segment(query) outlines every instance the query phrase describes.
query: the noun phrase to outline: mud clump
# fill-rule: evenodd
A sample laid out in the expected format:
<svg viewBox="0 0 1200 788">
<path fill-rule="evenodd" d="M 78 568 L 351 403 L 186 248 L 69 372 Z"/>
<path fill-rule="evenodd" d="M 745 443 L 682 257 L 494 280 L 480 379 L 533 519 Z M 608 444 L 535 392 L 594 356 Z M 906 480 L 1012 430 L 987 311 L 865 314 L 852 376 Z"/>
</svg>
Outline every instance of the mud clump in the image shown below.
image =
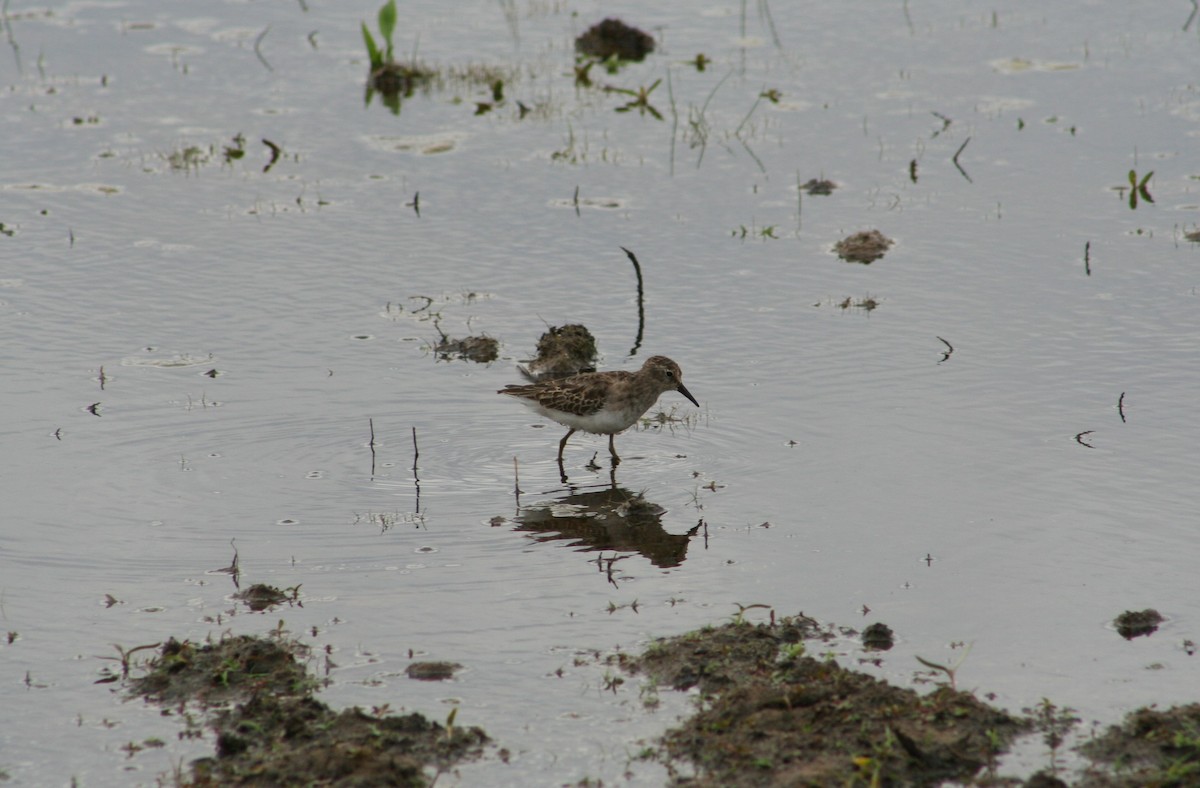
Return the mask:
<svg viewBox="0 0 1200 788">
<path fill-rule="evenodd" d="M 946 781 L 968 781 L 995 758 L 1029 723 L 988 706 L 970 694 L 942 687 L 925 696 L 840 667 L 831 661 L 804 656 L 804 639 L 822 636 L 812 619 L 797 615 L 766 626 L 739 622 L 656 642 L 643 656 L 622 661 L 625 668 L 647 674 L 652 680 L 681 690 L 698 687 L 704 700 L 699 712 L 662 737 L 660 758 L 673 773 L 672 762 L 687 761 L 698 771 L 695 778 L 674 777 L 672 785 L 739 786 L 788 785 L 937 785 Z"/>
<path fill-rule="evenodd" d="M 856 233 L 836 243 L 833 249 L 840 258 L 849 262 L 856 262 L 864 264 L 869 264 L 882 257 L 895 242 L 885 236 L 877 230 L 870 230 Z"/>
<path fill-rule="evenodd" d="M 261 612 L 288 603 L 303 606 L 298 597 L 298 586 L 290 590 L 290 594 L 267 584 L 255 584 L 244 590 L 234 594 L 234 598 L 244 602 L 252 612 Z"/>
<path fill-rule="evenodd" d="M 458 663 L 441 661 L 425 661 L 411 663 L 406 669 L 406 674 L 409 678 L 424 681 L 438 681 L 447 680 L 453 677 L 454 673 L 461 669 L 462 665 Z"/>
<path fill-rule="evenodd" d="M 478 757 L 489 738 L 480 728 L 438 725 L 417 713 L 390 715 L 383 710 L 371 715 L 356 707 L 336 712 L 311 696 L 318 684 L 298 663 L 309 651 L 296 641 L 239 636 L 199 645 L 171 638 L 147 667 L 147 674 L 131 681 L 132 692 L 170 708 L 195 701 L 208 716 L 206 723 L 216 734 L 216 755 L 193 760 L 190 786 L 258 785 L 367 785 L 428 786 L 426 767 L 444 771 L 463 759 Z"/>
<path fill-rule="evenodd" d="M 837 187 L 836 183 L 827 179 L 822 178 L 820 179 L 811 179 L 800 186 L 807 194 L 817 196 L 830 195 Z"/>
<path fill-rule="evenodd" d="M 874 623 L 865 628 L 862 633 L 862 640 L 865 650 L 886 651 L 891 649 L 894 645 L 894 634 L 891 628 L 882 623 Z"/>
<path fill-rule="evenodd" d="M 1138 637 L 1150 635 L 1157 631 L 1158 627 L 1164 620 L 1163 616 L 1154 609 L 1148 609 L 1141 611 L 1126 611 L 1115 618 L 1113 623 L 1118 633 L 1124 638 L 1128 640 Z"/>
<path fill-rule="evenodd" d="M 432 72 L 414 64 L 403 64 L 392 62 L 388 62 L 380 65 L 372 70 L 369 77 L 369 87 L 387 96 L 394 96 L 411 97 L 415 88 L 428 86 L 434 76 Z"/>
<path fill-rule="evenodd" d="M 444 337 L 435 348 L 435 352 L 441 357 L 447 359 L 459 358 L 479 363 L 490 363 L 498 358 L 499 343 L 495 338 L 484 336 L 473 336 L 462 339 L 452 339 L 448 337 Z"/>
<path fill-rule="evenodd" d="M 537 356 L 521 370 L 526 376 L 535 381 L 561 378 L 587 371 L 593 371 L 597 352 L 596 342 L 590 331 L 581 324 L 569 324 L 559 327 L 550 327 L 539 339 L 537 346 Z"/>
<path fill-rule="evenodd" d="M 1082 745 L 1078 750 L 1090 759 L 1119 767 L 1115 774 L 1089 772 L 1080 784 L 1097 788 L 1133 788 L 1143 786 L 1179 786 L 1200 784 L 1200 704 L 1194 703 L 1161 711 L 1145 708 L 1130 712 L 1121 726 L 1112 726 L 1102 735 Z"/>
<path fill-rule="evenodd" d="M 307 655 L 307 650 L 298 644 L 282 645 L 277 642 L 243 635 L 200 646 L 171 638 L 162 646 L 157 657 L 150 662 L 146 674 L 131 680 L 130 686 L 133 693 L 165 705 L 196 700 L 204 705 L 214 705 L 258 692 L 286 693 L 316 690 L 317 684 L 297 661 L 297 657 Z"/>
<path fill-rule="evenodd" d="M 575 44 L 576 50 L 581 54 L 604 60 L 614 57 L 620 60 L 638 62 L 654 51 L 655 43 L 652 36 L 615 18 L 608 18 L 590 28 L 577 38 Z"/>
</svg>

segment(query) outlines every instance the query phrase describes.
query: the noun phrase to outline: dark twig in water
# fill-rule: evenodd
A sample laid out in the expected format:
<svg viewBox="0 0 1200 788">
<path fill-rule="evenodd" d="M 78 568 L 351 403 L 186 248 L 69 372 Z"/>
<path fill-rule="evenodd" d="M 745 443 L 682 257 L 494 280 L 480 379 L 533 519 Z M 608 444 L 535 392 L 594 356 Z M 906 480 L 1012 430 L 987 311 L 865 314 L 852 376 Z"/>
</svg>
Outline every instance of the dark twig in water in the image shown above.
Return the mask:
<svg viewBox="0 0 1200 788">
<path fill-rule="evenodd" d="M 634 357 L 639 349 L 643 339 L 644 325 L 644 289 L 642 273 L 639 262 L 634 253 L 624 247 L 621 247 L 631 261 L 634 267 L 637 279 L 638 330 L 635 343 L 629 354 Z"/>
<path fill-rule="evenodd" d="M 1087 276 L 1090 276 L 1090 241 L 1085 243 L 1085 255 L 1084 259 L 1085 265 L 1085 272 Z"/>
<path fill-rule="evenodd" d="M 951 159 L 958 170 L 969 183 L 973 183 L 973 181 L 959 163 L 958 159 L 960 155 L 971 140 L 971 137 L 967 137 Z"/>
<path fill-rule="evenodd" d="M 1197 0 L 1191 0 L 1193 8 L 1189 16 L 1182 29 L 1186 32 L 1200 11 L 1200 2 Z"/>
<path fill-rule="evenodd" d="M 954 121 L 944 114 L 934 111 L 930 113 L 942 122 L 942 127 L 932 133 L 931 138 L 935 138 L 948 129 Z"/>
<path fill-rule="evenodd" d="M 411 207 L 418 218 L 420 217 L 420 210 L 419 191 L 414 193 L 414 199 L 405 205 L 407 207 Z"/>
<path fill-rule="evenodd" d="M 375 436 L 373 426 L 373 419 L 369 418 L 369 446 L 372 458 L 371 469 L 371 476 L 374 477 L 376 465 Z"/>
<path fill-rule="evenodd" d="M 276 143 L 264 138 L 262 141 L 271 151 L 271 160 L 263 167 L 263 174 L 267 173 L 277 162 L 280 157 L 282 150 Z"/>
<path fill-rule="evenodd" d="M 935 337 L 945 344 L 947 349 L 943 352 L 943 356 L 937 363 L 941 363 L 949 359 L 954 351 L 954 347 L 946 340 L 939 336 Z"/>
<path fill-rule="evenodd" d="M 270 29 L 269 24 L 258 36 L 255 41 L 254 48 L 255 53 L 260 62 L 270 71 L 274 71 L 273 67 L 268 62 L 260 51 L 260 46 Z"/>
<path fill-rule="evenodd" d="M 419 448 L 418 447 L 415 425 L 412 429 L 412 436 L 414 451 L 414 457 L 412 469 L 414 478 L 415 496 L 414 511 L 416 515 L 421 515 L 420 500 L 420 487 L 418 469 Z M 418 519 L 418 525 L 421 520 Z"/>
<path fill-rule="evenodd" d="M 1079 433 L 1075 436 L 1075 440 L 1080 444 L 1088 448 L 1095 448 L 1094 446 L 1087 442 L 1083 440 L 1083 437 L 1090 434 L 1094 432 L 1094 430 L 1088 430 Z"/>
<path fill-rule="evenodd" d="M 234 549 L 234 553 L 230 566 L 216 570 L 215 573 L 224 573 L 230 575 L 234 583 L 235 587 L 240 588 L 239 582 L 240 574 L 239 557 L 235 542 L 235 538 L 231 538 L 230 545 Z"/>
<path fill-rule="evenodd" d="M 1119 397 L 1118 402 L 1118 410 L 1122 423 L 1126 423 L 1126 418 L 1123 406 L 1125 396 L 1125 392 L 1122 392 Z"/>
<path fill-rule="evenodd" d="M 523 492 L 519 485 L 519 473 L 518 460 L 516 456 L 513 457 L 514 477 L 514 493 L 517 503 L 518 511 L 520 506 L 519 501 L 519 497 Z"/>
<path fill-rule="evenodd" d="M 578 184 L 575 188 L 573 199 L 573 206 L 577 217 L 580 216 L 579 199 L 579 188 Z"/>
</svg>

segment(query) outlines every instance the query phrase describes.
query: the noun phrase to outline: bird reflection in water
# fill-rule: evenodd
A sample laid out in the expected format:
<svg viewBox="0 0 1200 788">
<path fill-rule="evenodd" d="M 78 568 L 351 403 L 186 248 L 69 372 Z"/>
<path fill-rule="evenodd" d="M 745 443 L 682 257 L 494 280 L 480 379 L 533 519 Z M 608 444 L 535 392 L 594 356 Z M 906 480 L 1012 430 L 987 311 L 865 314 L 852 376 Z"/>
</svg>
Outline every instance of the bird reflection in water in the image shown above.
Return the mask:
<svg viewBox="0 0 1200 788">
<path fill-rule="evenodd" d="M 569 545 L 581 551 L 615 551 L 619 553 L 640 553 L 658 568 L 678 567 L 685 559 L 690 539 L 703 527 L 703 520 L 684 534 L 671 534 L 664 529 L 660 519 L 666 510 L 641 495 L 620 487 L 612 486 L 599 490 L 584 492 L 573 492 L 560 498 L 521 507 L 515 520 L 518 525 L 515 530 L 528 533 L 537 542 L 570 541 Z"/>
</svg>

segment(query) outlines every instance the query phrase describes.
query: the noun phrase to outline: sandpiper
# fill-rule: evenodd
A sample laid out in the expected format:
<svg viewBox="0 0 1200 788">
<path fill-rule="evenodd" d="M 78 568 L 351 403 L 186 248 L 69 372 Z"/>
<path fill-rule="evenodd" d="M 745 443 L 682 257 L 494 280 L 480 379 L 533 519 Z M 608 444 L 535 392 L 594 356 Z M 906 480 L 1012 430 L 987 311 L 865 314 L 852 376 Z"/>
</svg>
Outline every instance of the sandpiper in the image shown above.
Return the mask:
<svg viewBox="0 0 1200 788">
<path fill-rule="evenodd" d="M 576 430 L 609 435 L 609 446 L 614 466 L 620 462 L 613 443 L 615 435 L 633 425 L 657 400 L 663 392 L 676 390 L 698 407 L 699 403 L 684 386 L 680 366 L 665 356 L 654 356 L 647 359 L 638 372 L 616 371 L 582 373 L 570 377 L 524 385 L 509 385 L 497 393 L 514 396 L 537 413 L 570 428 L 559 444 L 558 459 L 561 466 L 566 442 Z"/>
</svg>

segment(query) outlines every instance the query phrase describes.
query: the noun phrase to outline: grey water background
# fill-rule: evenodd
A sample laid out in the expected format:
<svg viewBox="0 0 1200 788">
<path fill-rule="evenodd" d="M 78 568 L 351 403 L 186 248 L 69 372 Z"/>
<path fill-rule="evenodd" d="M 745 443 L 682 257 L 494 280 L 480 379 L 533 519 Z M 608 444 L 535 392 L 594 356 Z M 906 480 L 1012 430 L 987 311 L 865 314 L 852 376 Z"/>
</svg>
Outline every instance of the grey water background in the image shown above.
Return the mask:
<svg viewBox="0 0 1200 788">
<path fill-rule="evenodd" d="M 5 155 L 0 163 L 0 480 L 0 629 L 15 634 L 0 643 L 0 767 L 15 784 L 149 785 L 180 762 L 211 751 L 212 741 L 177 741 L 178 723 L 96 681 L 120 646 L 285 628 L 331 655 L 326 702 L 414 710 L 486 729 L 510 761 L 492 755 L 441 779 L 468 785 L 553 785 L 585 778 L 660 785 L 665 772 L 633 757 L 690 703 L 664 691 L 660 709 L 645 709 L 639 680 L 610 693 L 595 656 L 726 619 L 753 603 L 850 627 L 886 621 L 900 642 L 872 665 L 850 634 L 830 647 L 840 660 L 902 685 L 918 685 L 916 655 L 952 664 L 971 643 L 958 682 L 1015 711 L 1046 698 L 1106 725 L 1137 705 L 1196 701 L 1198 624 L 1198 251 L 1183 235 L 1196 228 L 1200 107 L 1194 65 L 1200 37 L 1188 3 L 871 3 L 793 4 L 401 3 L 396 47 L 437 68 L 498 67 L 507 75 L 503 103 L 477 116 L 491 89 L 459 79 L 405 101 L 398 116 L 362 101 L 366 69 L 359 22 L 374 19 L 376 3 L 129 2 L 6 4 L 0 103 Z M 687 421 L 619 436 L 618 483 L 666 509 L 662 527 L 678 536 L 700 525 L 681 565 L 661 568 L 636 552 L 589 552 L 517 531 L 513 457 L 519 461 L 521 505 L 562 502 L 554 455 L 561 432 L 498 395 L 546 326 L 581 321 L 597 335 L 605 368 L 632 369 L 656 352 L 678 360 L 700 410 L 668 393 L 661 404 Z M 574 85 L 573 36 L 609 14 L 656 33 L 659 51 L 613 76 L 593 68 L 596 85 L 646 88 L 663 119 L 620 108 L 631 96 Z M 244 581 L 299 587 L 304 606 L 245 613 L 223 573 L 237 547 Z M 437 359 L 432 311 L 447 334 L 497 337 L 503 357 L 490 365 Z M 898 242 L 870 267 L 837 260 L 832 243 L 870 227 Z M 1121 611 L 1148 607 L 1169 618 L 1156 634 L 1127 643 L 1108 623 Z M 603 486 L 609 474 L 584 467 L 605 439 L 576 435 L 567 454 L 573 483 Z M 466 668 L 449 683 L 411 682 L 403 671 L 413 658 L 456 660 Z M 621 245 L 637 253 L 645 278 L 645 334 L 638 353 L 635 278 Z M 1150 178 L 1152 201 L 1130 206 L 1128 171 Z M 839 184 L 831 196 L 807 196 L 797 185 L 822 176 Z M 246 156 L 226 163 L 221 151 L 242 135 Z M 167 744 L 131 755 L 121 747 L 151 737 Z M 870 296 L 876 310 L 840 307 Z"/>
</svg>

